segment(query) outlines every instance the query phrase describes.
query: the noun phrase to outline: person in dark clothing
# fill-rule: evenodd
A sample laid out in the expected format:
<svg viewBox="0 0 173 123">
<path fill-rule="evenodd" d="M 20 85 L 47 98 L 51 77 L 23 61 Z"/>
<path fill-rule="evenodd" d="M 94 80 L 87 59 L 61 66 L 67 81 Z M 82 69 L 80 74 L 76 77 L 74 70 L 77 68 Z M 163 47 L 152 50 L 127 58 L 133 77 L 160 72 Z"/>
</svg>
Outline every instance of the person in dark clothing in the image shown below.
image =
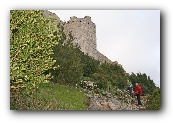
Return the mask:
<svg viewBox="0 0 173 123">
<path fill-rule="evenodd" d="M 142 105 L 140 98 L 140 97 L 142 94 L 142 90 L 141 86 L 137 83 L 136 84 L 135 93 L 136 97 L 137 95 L 138 105 Z"/>
<path fill-rule="evenodd" d="M 127 81 L 127 88 L 129 91 L 130 96 L 133 98 L 134 98 L 133 87 L 132 83 L 128 80 Z"/>
</svg>

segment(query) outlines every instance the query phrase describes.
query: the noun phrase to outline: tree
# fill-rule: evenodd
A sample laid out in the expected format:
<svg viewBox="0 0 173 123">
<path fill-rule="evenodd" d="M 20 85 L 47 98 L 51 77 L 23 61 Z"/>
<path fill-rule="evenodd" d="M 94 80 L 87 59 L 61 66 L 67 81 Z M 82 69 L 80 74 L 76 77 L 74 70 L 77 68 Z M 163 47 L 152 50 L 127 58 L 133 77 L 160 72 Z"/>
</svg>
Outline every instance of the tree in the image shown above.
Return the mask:
<svg viewBox="0 0 173 123">
<path fill-rule="evenodd" d="M 103 89 L 107 89 L 107 87 L 112 87 L 114 88 L 115 86 L 121 89 L 123 89 L 125 85 L 126 77 L 126 73 L 122 66 L 118 65 L 118 64 L 102 63 L 102 64 L 98 66 L 95 72 L 91 76 L 92 79 L 98 83 L 96 84 L 100 86 L 99 87 Z"/>
<path fill-rule="evenodd" d="M 94 73 L 95 73 L 97 69 L 100 62 L 94 59 L 87 54 L 84 54 L 84 53 L 80 51 L 81 62 L 83 65 L 83 76 L 85 77 L 89 77 Z"/>
<path fill-rule="evenodd" d="M 51 69 L 48 71 L 52 73 L 53 77 L 53 82 L 58 83 L 74 85 L 77 83 L 79 83 L 82 77 L 83 73 L 83 65 L 82 67 L 79 51 L 79 47 L 75 46 L 73 46 L 72 42 L 74 39 L 74 38 L 71 33 L 69 33 L 69 37 L 66 41 L 66 37 L 64 33 L 63 32 L 63 27 L 62 25 L 58 25 L 59 28 L 60 26 L 60 32 L 62 35 L 62 39 L 60 40 L 60 44 L 54 46 L 53 50 L 54 54 L 52 55 L 54 59 L 56 62 L 54 66 L 55 67 L 59 68 L 55 70 Z"/>
<path fill-rule="evenodd" d="M 139 83 L 142 88 L 143 92 L 144 95 L 149 94 L 151 94 L 156 91 L 154 90 L 157 90 L 157 87 L 155 85 L 153 80 L 149 79 L 150 77 L 145 74 L 146 73 L 141 74 L 143 73 L 138 73 L 136 74 L 132 73 L 129 77 L 129 78 L 134 86 L 136 84 L 134 83 Z"/>
<path fill-rule="evenodd" d="M 43 17 L 43 11 L 37 10 L 36 11 L 30 10 L 11 10 L 10 13 L 10 82 L 11 88 L 27 87 L 26 88 L 27 92 L 31 91 L 36 88 L 38 88 L 40 83 L 49 82 L 51 75 L 49 74 L 44 74 L 45 71 L 51 68 L 55 61 L 50 55 L 54 53 L 53 52 L 52 47 L 56 44 L 58 43 L 57 38 L 60 39 L 62 35 L 53 35 L 54 32 L 56 34 L 57 30 L 55 30 L 55 26 L 57 22 L 56 18 L 47 17 L 47 18 Z"/>
<path fill-rule="evenodd" d="M 160 90 L 156 92 L 151 95 L 148 96 L 146 105 L 146 109 L 149 110 L 160 110 Z"/>
</svg>

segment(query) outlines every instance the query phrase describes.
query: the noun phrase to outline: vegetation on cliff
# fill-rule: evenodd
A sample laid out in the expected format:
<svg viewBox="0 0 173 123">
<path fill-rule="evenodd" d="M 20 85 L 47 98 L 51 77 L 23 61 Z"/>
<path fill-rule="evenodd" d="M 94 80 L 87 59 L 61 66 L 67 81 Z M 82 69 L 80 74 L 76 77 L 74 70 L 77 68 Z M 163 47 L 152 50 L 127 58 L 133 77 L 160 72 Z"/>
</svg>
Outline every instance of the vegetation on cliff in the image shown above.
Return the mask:
<svg viewBox="0 0 173 123">
<path fill-rule="evenodd" d="M 111 63 L 101 62 L 96 60 L 81 51 L 79 46 L 75 46 L 71 43 L 74 39 L 73 35 L 69 32 L 68 40 L 63 31 L 63 23 L 57 25 L 58 20 L 56 18 L 48 17 L 45 18 L 43 15 L 43 11 L 19 10 L 11 10 L 10 13 L 10 88 L 10 109 L 15 110 L 87 110 L 87 99 L 84 94 L 80 92 L 80 83 L 86 80 L 92 81 L 96 85 L 93 90 L 96 93 L 101 93 L 105 92 L 114 93 L 118 90 L 126 90 L 126 80 L 129 79 L 133 84 L 138 83 L 142 86 L 143 90 L 143 95 L 149 95 L 147 106 L 147 109 L 160 109 L 160 89 L 156 87 L 153 81 L 150 77 L 145 74 L 137 73 L 138 74 L 130 73 L 132 74 L 127 73 L 121 65 L 116 62 Z M 78 89 L 75 88 L 77 85 Z M 55 24 L 57 26 L 55 29 Z"/>
<path fill-rule="evenodd" d="M 57 69 L 51 69 L 47 72 L 49 72 L 52 74 L 53 78 L 52 80 L 54 83 L 69 84 L 74 86 L 77 83 L 79 83 L 82 77 L 83 73 L 83 64 L 81 64 L 81 61 L 79 51 L 79 47 L 74 47 L 71 42 L 73 39 L 73 38 L 69 33 L 69 39 L 67 39 L 67 42 L 65 42 L 66 38 L 65 34 L 63 32 L 63 27 L 62 25 L 58 25 L 59 29 L 59 33 L 63 36 L 62 37 L 59 44 L 54 46 L 53 49 L 54 54 L 52 56 L 54 60 L 56 60 L 54 67 L 57 67 Z"/>
</svg>

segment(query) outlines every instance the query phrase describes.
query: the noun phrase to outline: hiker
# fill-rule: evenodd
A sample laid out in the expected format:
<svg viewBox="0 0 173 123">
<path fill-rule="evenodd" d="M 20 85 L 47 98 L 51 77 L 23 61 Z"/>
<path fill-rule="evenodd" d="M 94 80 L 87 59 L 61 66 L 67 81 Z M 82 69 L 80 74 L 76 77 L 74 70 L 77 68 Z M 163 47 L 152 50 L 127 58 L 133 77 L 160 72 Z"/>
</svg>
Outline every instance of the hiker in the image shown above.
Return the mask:
<svg viewBox="0 0 173 123">
<path fill-rule="evenodd" d="M 135 95 L 136 97 L 137 95 L 138 105 L 142 105 L 141 100 L 140 102 L 140 97 L 142 94 L 142 90 L 141 86 L 137 83 L 136 82 Z"/>
<path fill-rule="evenodd" d="M 131 97 L 134 98 L 133 88 L 133 84 L 128 80 L 127 81 L 127 88 L 129 91 Z"/>
</svg>

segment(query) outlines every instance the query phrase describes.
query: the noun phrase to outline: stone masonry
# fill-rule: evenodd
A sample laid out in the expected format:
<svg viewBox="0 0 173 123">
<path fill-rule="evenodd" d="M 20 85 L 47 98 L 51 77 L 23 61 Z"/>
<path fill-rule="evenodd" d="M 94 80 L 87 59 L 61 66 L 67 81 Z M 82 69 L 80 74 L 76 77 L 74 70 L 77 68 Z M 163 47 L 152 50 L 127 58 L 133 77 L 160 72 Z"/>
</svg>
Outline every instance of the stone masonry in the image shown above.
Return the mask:
<svg viewBox="0 0 173 123">
<path fill-rule="evenodd" d="M 82 51 L 86 54 L 87 54 L 95 59 L 100 61 L 102 62 L 106 61 L 107 62 L 111 62 L 107 57 L 102 54 L 97 50 L 96 37 L 96 24 L 91 21 L 91 17 L 90 16 L 86 16 L 83 18 L 78 18 L 74 16 L 69 18 L 71 19 L 65 23 L 64 28 L 64 32 L 68 39 L 68 35 L 70 31 L 71 32 L 75 39 L 74 38 L 73 43 L 79 45 Z"/>
<path fill-rule="evenodd" d="M 66 36 L 67 40 L 70 32 L 71 32 L 74 38 L 73 42 L 71 43 L 76 44 L 81 47 L 81 51 L 97 60 L 102 61 L 100 62 L 105 62 L 112 63 L 112 61 L 107 58 L 107 57 L 102 54 L 97 50 L 96 37 L 96 24 L 91 21 L 91 17 L 90 16 L 86 16 L 83 18 L 78 18 L 74 16 L 69 18 L 71 19 L 70 20 L 66 22 L 65 21 L 64 28 L 64 32 Z M 45 14 L 48 15 L 53 15 L 55 18 L 56 16 L 55 14 L 48 11 L 44 11 Z M 59 18 L 58 15 L 57 18 Z"/>
<path fill-rule="evenodd" d="M 73 42 L 74 44 L 78 44 L 83 52 L 88 54 L 90 56 L 94 57 L 96 49 L 96 28 L 95 30 L 96 25 L 92 22 L 91 23 L 91 18 L 88 16 L 83 17 L 85 18 L 78 18 L 74 16 L 69 18 L 71 19 L 66 23 L 65 22 L 64 28 L 64 32 L 68 39 L 68 33 L 71 32 L 74 37 L 75 38 Z"/>
</svg>

